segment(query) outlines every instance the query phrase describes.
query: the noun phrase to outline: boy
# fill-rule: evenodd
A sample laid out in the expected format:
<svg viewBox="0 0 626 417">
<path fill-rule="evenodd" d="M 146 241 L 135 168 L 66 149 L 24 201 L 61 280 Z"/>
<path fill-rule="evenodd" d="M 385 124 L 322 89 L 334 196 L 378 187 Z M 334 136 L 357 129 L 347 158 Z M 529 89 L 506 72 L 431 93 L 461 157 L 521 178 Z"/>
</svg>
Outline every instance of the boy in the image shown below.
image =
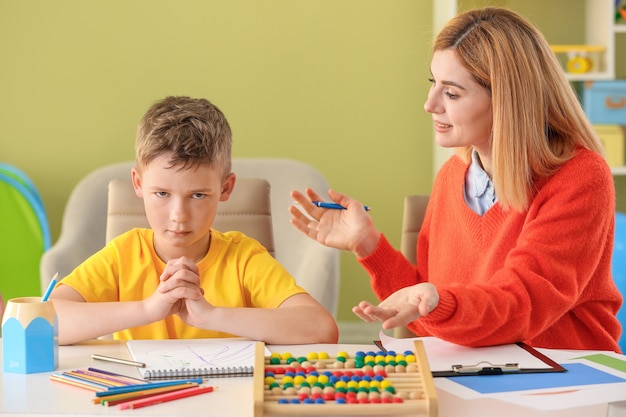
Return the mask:
<svg viewBox="0 0 626 417">
<path fill-rule="evenodd" d="M 235 186 L 236 176 L 231 171 L 231 130 L 222 112 L 207 100 L 184 97 L 168 97 L 152 106 L 139 123 L 136 141 L 136 166 L 131 173 L 135 192 L 143 201 L 150 229 L 134 229 L 119 236 L 64 278 L 51 295 L 59 319 L 59 344 L 70 344 L 112 333 L 116 339 L 146 339 L 228 337 L 239 336 L 276 344 L 337 343 L 338 331 L 334 319 L 322 306 L 300 287 L 282 266 L 256 241 L 238 232 L 221 233 L 211 228 L 219 201 L 227 201 Z"/>
</svg>

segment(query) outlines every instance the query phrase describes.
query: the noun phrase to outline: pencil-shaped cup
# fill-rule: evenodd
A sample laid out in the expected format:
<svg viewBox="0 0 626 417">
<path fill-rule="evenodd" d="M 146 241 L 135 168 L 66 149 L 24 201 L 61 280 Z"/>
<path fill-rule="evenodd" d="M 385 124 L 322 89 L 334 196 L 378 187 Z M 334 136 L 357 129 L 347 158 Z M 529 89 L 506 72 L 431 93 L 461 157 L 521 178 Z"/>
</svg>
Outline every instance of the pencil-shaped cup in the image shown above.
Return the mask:
<svg viewBox="0 0 626 417">
<path fill-rule="evenodd" d="M 3 368 L 4 372 L 20 373 L 24 374 L 53 371 L 58 368 L 58 319 L 52 302 L 48 301 L 42 302 L 40 297 L 23 297 L 11 299 L 7 302 L 2 321 L 2 334 Z"/>
</svg>

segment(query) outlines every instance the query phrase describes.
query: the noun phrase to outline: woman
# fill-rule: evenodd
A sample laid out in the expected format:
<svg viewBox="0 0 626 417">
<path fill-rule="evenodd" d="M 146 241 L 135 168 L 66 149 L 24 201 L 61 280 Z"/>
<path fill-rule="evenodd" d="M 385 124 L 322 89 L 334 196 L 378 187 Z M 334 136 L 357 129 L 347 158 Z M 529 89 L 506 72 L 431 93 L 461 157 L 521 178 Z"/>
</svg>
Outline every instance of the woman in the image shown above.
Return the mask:
<svg viewBox="0 0 626 417">
<path fill-rule="evenodd" d="M 452 342 L 470 346 L 495 345 L 522 341 L 537 347 L 619 351 L 620 325 L 615 316 L 623 300 L 612 280 L 610 271 L 614 228 L 615 199 L 611 171 L 602 156 L 602 147 L 542 33 L 519 15 L 502 7 L 468 11 L 452 19 L 436 38 L 431 66 L 431 87 L 424 109 L 432 115 L 438 145 L 460 150 L 443 165 L 435 180 L 422 229 L 418 238 L 417 265 L 411 265 L 375 227 L 360 202 L 331 189 L 328 196 L 347 210 L 326 210 L 311 203 L 321 198 L 313 189 L 291 194 L 308 215 L 291 206 L 292 224 L 312 238 L 328 246 L 352 251 L 370 276 L 374 292 L 383 301 L 376 306 L 364 301 L 352 310 L 365 321 L 382 321 L 384 329 L 406 325 L 417 335 L 433 335 Z"/>
</svg>

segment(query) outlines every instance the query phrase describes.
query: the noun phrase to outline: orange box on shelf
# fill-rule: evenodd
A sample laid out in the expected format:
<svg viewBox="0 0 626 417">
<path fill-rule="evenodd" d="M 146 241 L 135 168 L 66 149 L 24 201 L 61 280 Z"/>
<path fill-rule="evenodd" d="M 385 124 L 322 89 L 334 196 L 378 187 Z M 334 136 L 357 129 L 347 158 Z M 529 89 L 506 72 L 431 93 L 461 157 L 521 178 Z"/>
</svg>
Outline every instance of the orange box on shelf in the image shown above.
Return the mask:
<svg viewBox="0 0 626 417">
<path fill-rule="evenodd" d="M 605 124 L 593 124 L 594 128 L 603 143 L 605 150 L 607 163 L 612 167 L 620 167 L 626 165 L 625 156 L 625 142 L 624 129 L 619 125 Z"/>
</svg>

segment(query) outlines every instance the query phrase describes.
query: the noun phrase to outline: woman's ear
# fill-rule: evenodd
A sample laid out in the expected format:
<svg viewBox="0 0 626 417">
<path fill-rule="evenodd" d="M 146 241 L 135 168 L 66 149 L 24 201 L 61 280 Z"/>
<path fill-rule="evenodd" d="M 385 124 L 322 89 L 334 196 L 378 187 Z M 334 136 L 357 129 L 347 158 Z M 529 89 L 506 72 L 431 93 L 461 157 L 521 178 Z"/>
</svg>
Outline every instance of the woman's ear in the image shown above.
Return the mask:
<svg viewBox="0 0 626 417">
<path fill-rule="evenodd" d="M 220 197 L 220 201 L 227 201 L 229 198 L 234 189 L 236 181 L 236 174 L 231 172 L 232 173 L 228 174 L 223 182 L 222 187 L 222 191 Z"/>
<path fill-rule="evenodd" d="M 131 175 L 133 187 L 135 191 L 135 193 L 139 198 L 143 198 L 142 179 L 137 167 L 133 167 L 131 171 Z"/>
</svg>

